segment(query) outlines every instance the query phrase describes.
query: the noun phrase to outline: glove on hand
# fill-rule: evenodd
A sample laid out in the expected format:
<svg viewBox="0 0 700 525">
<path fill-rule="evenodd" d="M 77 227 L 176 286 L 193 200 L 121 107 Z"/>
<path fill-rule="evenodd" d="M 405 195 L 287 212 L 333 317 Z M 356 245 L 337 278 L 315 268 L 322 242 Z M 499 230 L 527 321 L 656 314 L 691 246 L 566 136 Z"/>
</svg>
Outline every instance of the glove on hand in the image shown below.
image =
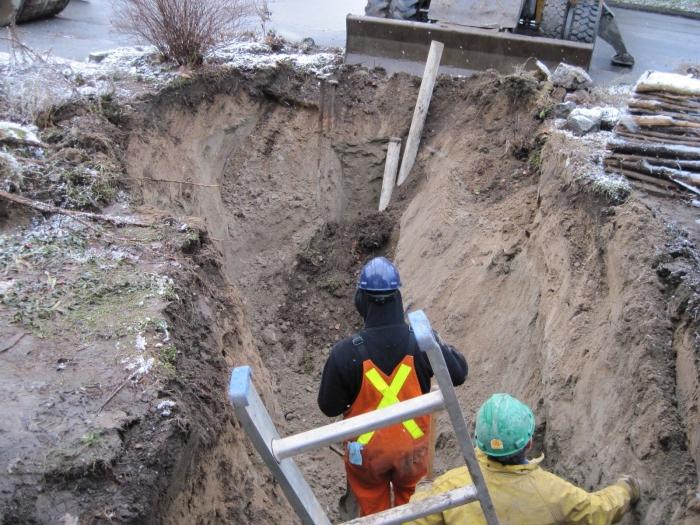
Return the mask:
<svg viewBox="0 0 700 525">
<path fill-rule="evenodd" d="M 623 475 L 618 481 L 627 485 L 630 489 L 631 503 L 634 504 L 639 501 L 641 493 L 640 485 L 637 479 L 631 476 L 627 475 Z"/>
</svg>

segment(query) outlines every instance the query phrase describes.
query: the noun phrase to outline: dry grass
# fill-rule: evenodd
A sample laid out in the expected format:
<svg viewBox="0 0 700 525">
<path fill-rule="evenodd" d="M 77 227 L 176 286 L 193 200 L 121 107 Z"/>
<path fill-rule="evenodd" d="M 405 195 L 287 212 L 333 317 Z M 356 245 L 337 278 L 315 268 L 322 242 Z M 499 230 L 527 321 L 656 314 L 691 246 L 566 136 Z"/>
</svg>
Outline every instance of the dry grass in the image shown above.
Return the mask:
<svg viewBox="0 0 700 525">
<path fill-rule="evenodd" d="M 37 52 L 22 42 L 14 26 L 9 26 L 7 39 L 10 43 L 10 55 L 8 64 L 0 74 L 0 112 L 5 119 L 34 122 L 41 112 L 73 96 L 79 96 L 75 86 L 66 76 L 67 66 L 52 63 L 48 53 L 44 54 Z"/>
<path fill-rule="evenodd" d="M 181 65 L 194 66 L 201 64 L 206 53 L 237 36 L 250 21 L 250 17 L 256 15 L 256 4 L 251 0 L 117 0 L 113 24 L 116 29 L 126 34 L 132 35 L 155 46 L 164 57 Z"/>
</svg>

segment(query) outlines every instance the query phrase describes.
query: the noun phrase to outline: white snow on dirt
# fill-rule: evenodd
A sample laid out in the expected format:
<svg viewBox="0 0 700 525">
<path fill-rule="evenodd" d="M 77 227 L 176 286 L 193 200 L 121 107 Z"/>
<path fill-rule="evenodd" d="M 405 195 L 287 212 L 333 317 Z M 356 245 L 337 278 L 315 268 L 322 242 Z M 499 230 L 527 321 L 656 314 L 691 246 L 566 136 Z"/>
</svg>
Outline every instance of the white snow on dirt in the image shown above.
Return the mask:
<svg viewBox="0 0 700 525">
<path fill-rule="evenodd" d="M 12 139 L 34 144 L 38 145 L 42 144 L 37 135 L 38 129 L 36 126 L 25 126 L 17 123 L 6 121 L 0 121 L 0 139 Z"/>
<path fill-rule="evenodd" d="M 176 402 L 168 399 L 162 401 L 157 404 L 156 409 L 163 417 L 169 417 L 172 413 L 172 409 L 176 406 Z"/>
<path fill-rule="evenodd" d="M 145 337 L 140 333 L 136 335 L 135 347 L 138 351 L 143 352 L 145 351 L 147 344 Z"/>
<path fill-rule="evenodd" d="M 687 76 L 678 74 L 655 71 L 647 71 L 640 77 L 635 86 L 635 92 L 640 93 L 654 91 L 667 92 L 680 95 L 695 96 L 700 96 L 700 79 L 696 79 L 689 75 Z"/>
<path fill-rule="evenodd" d="M 134 370 L 134 377 L 139 377 L 148 374 L 152 368 L 155 362 L 155 359 L 151 357 L 145 359 L 143 355 L 139 355 L 133 360 L 127 363 L 125 368 L 128 370 Z"/>
<path fill-rule="evenodd" d="M 20 57 L 0 52 L 0 94 L 8 98 L 14 107 L 15 113 L 29 119 L 42 109 L 85 96 L 98 96 L 106 94 L 127 97 L 141 84 L 143 88 L 157 87 L 178 78 L 188 78 L 190 72 L 162 60 L 153 46 L 135 46 L 92 52 L 86 61 L 82 62 L 53 57 L 26 56 Z M 267 43 L 255 40 L 237 40 L 216 50 L 205 57 L 205 64 L 250 70 L 275 68 L 280 62 L 321 77 L 329 76 L 342 61 L 340 50 L 324 50 L 285 43 L 281 48 L 273 50 Z"/>
<path fill-rule="evenodd" d="M 220 63 L 242 69 L 264 69 L 274 67 L 279 63 L 287 63 L 292 66 L 322 76 L 326 76 L 331 74 L 339 63 L 341 58 L 340 53 L 335 51 L 329 52 L 305 53 L 299 49 L 293 47 L 285 46 L 279 51 L 272 51 L 269 45 L 256 41 L 239 41 L 218 49 L 208 57 L 209 61 Z"/>
</svg>

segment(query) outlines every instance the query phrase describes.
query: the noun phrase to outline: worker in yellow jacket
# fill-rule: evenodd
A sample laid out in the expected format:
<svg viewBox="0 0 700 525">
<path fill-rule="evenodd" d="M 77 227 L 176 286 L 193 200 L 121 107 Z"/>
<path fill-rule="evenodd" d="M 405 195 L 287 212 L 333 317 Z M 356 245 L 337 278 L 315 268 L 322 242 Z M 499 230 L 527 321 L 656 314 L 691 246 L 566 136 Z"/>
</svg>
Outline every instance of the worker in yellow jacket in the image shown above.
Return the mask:
<svg viewBox="0 0 700 525">
<path fill-rule="evenodd" d="M 507 394 L 495 394 L 482 405 L 476 418 L 476 433 L 477 457 L 498 517 L 501 525 L 606 525 L 618 522 L 640 497 L 639 483 L 630 476 L 624 476 L 614 484 L 596 492 L 590 493 L 541 468 L 539 464 L 544 456 L 530 461 L 525 456 L 532 446 L 532 437 L 535 427 L 534 415 L 528 406 Z M 478 501 L 412 521 L 404 525 L 486 525 Z M 473 483 L 465 466 L 447 472 L 423 490 L 419 489 L 413 497 L 413 501 L 449 491 Z"/>
</svg>

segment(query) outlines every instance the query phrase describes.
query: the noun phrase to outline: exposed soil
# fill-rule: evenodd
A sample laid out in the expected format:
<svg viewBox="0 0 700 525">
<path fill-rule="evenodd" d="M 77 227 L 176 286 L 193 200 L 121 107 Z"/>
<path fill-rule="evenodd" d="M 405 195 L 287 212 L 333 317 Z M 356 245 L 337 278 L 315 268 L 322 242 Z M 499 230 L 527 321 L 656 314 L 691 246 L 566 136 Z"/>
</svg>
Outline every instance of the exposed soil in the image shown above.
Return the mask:
<svg viewBox="0 0 700 525">
<path fill-rule="evenodd" d="M 135 332 L 92 329 L 89 342 L 110 335 L 104 344 L 77 351 L 80 335 L 51 334 L 47 340 L 60 342 L 50 353 L 38 338 L 26 336 L 8 353 L 18 373 L 0 372 L 3 389 L 17 384 L 19 375 L 55 376 L 41 391 L 27 383 L 15 412 L 41 415 L 46 395 L 69 377 L 67 392 L 100 383 L 96 395 L 81 394 L 79 409 L 64 400 L 53 408 L 63 425 L 77 424 L 60 443 L 75 443 L 72 462 L 21 481 L 15 476 L 0 487 L 6 518 L 51 522 L 68 513 L 84 522 L 105 522 L 113 511 L 115 521 L 130 523 L 295 523 L 292 511 L 245 438 L 224 398 L 230 367 L 253 363 L 255 383 L 283 435 L 328 423 L 316 406 L 317 383 L 331 344 L 360 327 L 352 301 L 357 273 L 364 260 L 379 253 L 395 257 L 402 273 L 406 308 L 424 308 L 442 336 L 466 353 L 471 376 L 458 393 L 468 416 L 492 393 L 505 390 L 531 403 L 538 418 L 537 440 L 550 469 L 592 490 L 626 472 L 642 479 L 644 498 L 624 524 L 697 523 L 700 515 L 695 511 L 700 444 L 697 323 L 698 258 L 695 247 L 700 232 L 689 207 L 636 193 L 618 206 L 588 184 L 585 174 L 596 154 L 584 142 L 553 133 L 538 119 L 552 103 L 552 87 L 523 75 L 500 77 L 490 71 L 468 79 L 440 79 L 436 88 L 419 156 L 408 184 L 399 188 L 387 213 L 376 213 L 388 137 L 407 135 L 419 80 L 345 68 L 332 83 L 282 67 L 260 72 L 216 71 L 170 87 L 135 103 L 121 149 L 128 176 L 129 193 L 159 225 L 157 238 L 138 245 L 138 262 L 125 262 L 124 274 L 158 273 L 174 279 L 169 297 L 137 298 L 138 317 L 164 318 L 176 347 L 172 363 L 159 353 L 155 371 L 122 389 L 101 414 L 114 412 L 112 427 L 87 418 L 128 375 L 122 366 L 103 366 L 122 357 L 114 342 L 133 348 L 137 333 L 147 338 L 149 351 L 166 336 L 157 323 Z M 298 458 L 322 505 L 337 519 L 337 501 L 345 491 L 341 458 L 327 448 Z M 459 465 L 459 454 L 443 420 L 437 442 L 439 470 Z M 0 434 L 15 444 L 25 431 L 28 457 L 47 453 L 37 427 L 25 426 Z M 15 270 L 25 280 L 45 279 L 45 262 L 30 271 Z M 85 451 L 103 454 L 79 471 L 74 465 Z M 161 397 L 177 403 L 170 416 L 152 407 Z M 59 262 L 62 280 L 85 273 Z M 18 330 L 10 320 L 17 306 L 3 305 L 4 324 Z M 66 357 L 70 366 L 53 372 L 55 356 Z M 41 427 L 58 434 L 59 422 L 41 420 Z M 68 377 L 73 362 L 84 357 L 87 364 Z M 122 281 L 117 270 L 108 277 L 114 288 Z M 69 511 L 58 506 L 59 495 L 71 504 Z M 26 351 L 41 357 L 26 363 Z M 133 307 L 114 302 L 119 312 Z M 63 313 L 54 322 L 67 327 Z"/>
</svg>

